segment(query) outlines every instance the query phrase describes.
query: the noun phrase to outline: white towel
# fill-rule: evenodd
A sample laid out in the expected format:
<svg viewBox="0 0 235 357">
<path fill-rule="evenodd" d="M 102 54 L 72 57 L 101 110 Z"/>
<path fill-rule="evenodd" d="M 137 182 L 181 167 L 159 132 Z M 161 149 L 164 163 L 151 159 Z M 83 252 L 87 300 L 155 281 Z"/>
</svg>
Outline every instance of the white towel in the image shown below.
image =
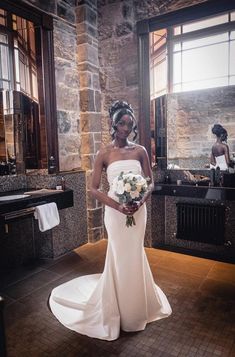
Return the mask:
<svg viewBox="0 0 235 357">
<path fill-rule="evenodd" d="M 54 227 L 60 223 L 59 213 L 55 201 L 51 203 L 45 204 L 37 206 L 35 209 L 34 215 L 35 219 L 38 219 L 39 229 L 42 233 L 43 232 L 50 229 Z"/>
</svg>

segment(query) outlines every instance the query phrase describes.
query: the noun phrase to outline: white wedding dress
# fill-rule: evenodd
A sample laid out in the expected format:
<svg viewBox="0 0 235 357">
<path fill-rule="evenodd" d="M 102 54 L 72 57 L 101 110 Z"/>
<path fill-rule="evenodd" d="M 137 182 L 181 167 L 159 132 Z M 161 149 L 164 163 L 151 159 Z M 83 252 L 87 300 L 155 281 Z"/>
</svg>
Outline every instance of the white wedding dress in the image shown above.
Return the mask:
<svg viewBox="0 0 235 357">
<path fill-rule="evenodd" d="M 92 337 L 110 341 L 118 338 L 121 330 L 127 331 L 136 331 L 143 330 L 148 322 L 154 321 L 169 316 L 172 311 L 166 296 L 155 283 L 146 257 L 143 245 L 146 223 L 146 208 L 145 203 L 135 214 L 136 226 L 126 227 L 126 216 L 106 205 L 104 220 L 108 235 L 108 244 L 105 265 L 103 273 L 79 277 L 57 287 L 52 291 L 49 302 L 52 312 L 61 323 L 68 328 L 82 334 Z M 114 178 L 119 175 L 121 171 L 127 172 L 131 171 L 136 174 L 141 174 L 141 166 L 138 160 L 118 160 L 110 164 L 107 169 L 107 175 L 110 186 Z M 117 200 L 111 187 L 109 192 L 110 196 Z"/>
<path fill-rule="evenodd" d="M 215 161 L 216 161 L 215 165 L 211 164 L 210 165 L 210 169 L 214 168 L 215 170 L 218 166 L 220 169 L 221 170 L 226 170 L 224 171 L 228 170 L 228 166 L 227 164 L 225 155 L 223 154 L 224 155 L 216 156 L 215 157 Z"/>
</svg>

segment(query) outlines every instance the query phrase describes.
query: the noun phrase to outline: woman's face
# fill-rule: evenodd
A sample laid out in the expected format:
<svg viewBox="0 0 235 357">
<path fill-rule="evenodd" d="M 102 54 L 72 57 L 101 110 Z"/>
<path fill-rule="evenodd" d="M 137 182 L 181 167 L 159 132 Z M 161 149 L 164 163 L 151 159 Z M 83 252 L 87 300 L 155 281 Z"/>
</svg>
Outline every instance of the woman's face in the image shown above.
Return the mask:
<svg viewBox="0 0 235 357">
<path fill-rule="evenodd" d="M 116 126 L 116 137 L 118 137 L 122 139 L 126 139 L 130 134 L 132 130 L 134 122 L 133 123 L 133 119 L 130 115 L 126 114 L 124 115 L 123 115 L 117 123 Z"/>
</svg>

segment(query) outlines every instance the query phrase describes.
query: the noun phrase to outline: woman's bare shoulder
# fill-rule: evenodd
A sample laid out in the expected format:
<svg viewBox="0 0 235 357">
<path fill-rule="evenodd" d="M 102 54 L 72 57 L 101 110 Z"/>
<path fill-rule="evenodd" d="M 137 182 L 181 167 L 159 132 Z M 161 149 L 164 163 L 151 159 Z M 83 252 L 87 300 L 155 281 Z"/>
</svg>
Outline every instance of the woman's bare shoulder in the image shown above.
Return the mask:
<svg viewBox="0 0 235 357">
<path fill-rule="evenodd" d="M 135 144 L 136 151 L 140 154 L 142 155 L 146 154 L 146 148 L 144 146 L 137 144 Z"/>
<path fill-rule="evenodd" d="M 101 146 L 99 150 L 96 155 L 96 158 L 104 162 L 104 164 L 107 160 L 109 154 L 112 149 L 112 145 L 110 144 L 107 145 L 101 144 Z"/>
</svg>

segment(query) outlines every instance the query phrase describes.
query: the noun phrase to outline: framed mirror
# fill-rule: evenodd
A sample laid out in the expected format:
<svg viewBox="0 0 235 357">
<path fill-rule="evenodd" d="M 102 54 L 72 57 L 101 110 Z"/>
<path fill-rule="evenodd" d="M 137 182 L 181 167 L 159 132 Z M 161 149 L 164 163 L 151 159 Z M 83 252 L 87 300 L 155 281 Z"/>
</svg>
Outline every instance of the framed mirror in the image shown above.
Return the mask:
<svg viewBox="0 0 235 357">
<path fill-rule="evenodd" d="M 210 130 L 215 123 L 221 123 L 228 131 L 228 143 L 231 155 L 235 150 L 235 100 L 235 1 L 214 1 L 213 4 L 208 2 L 186 8 L 150 19 L 139 22 L 137 26 L 139 39 L 140 113 L 141 141 L 148 149 L 150 156 L 155 151 L 157 164 L 162 168 L 193 169 L 204 169 L 210 165 L 211 148 L 216 139 Z M 155 149 L 151 150 L 151 142 L 155 145 Z"/>
<path fill-rule="evenodd" d="M 53 34 L 53 21 L 51 17 L 25 4 L 17 4 L 13 1 L 0 1 L 0 117 L 0 162 L 1 174 L 24 173 L 28 170 L 43 169 L 48 169 L 49 173 L 55 173 L 58 169 L 58 153 L 57 130 L 54 67 L 52 38 Z M 50 161 L 53 157 L 53 166 Z"/>
</svg>

